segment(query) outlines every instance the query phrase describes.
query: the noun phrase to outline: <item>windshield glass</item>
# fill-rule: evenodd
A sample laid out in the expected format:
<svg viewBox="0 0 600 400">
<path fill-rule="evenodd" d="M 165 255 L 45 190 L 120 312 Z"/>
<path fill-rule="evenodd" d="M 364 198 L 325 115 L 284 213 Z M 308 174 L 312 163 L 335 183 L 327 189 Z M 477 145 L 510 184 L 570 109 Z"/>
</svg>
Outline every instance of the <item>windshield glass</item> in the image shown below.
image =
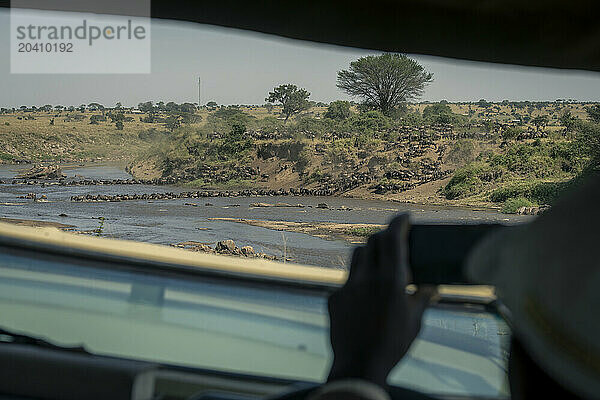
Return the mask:
<svg viewBox="0 0 600 400">
<path fill-rule="evenodd" d="M 13 20 L 9 11 L 0 11 L 0 51 L 13 56 L 0 59 L 0 223 L 55 228 L 79 235 L 156 243 L 202 254 L 275 261 L 278 269 L 292 263 L 346 270 L 353 248 L 386 226 L 393 216 L 408 211 L 413 224 L 524 224 L 552 207 L 556 200 L 590 170 L 599 167 L 600 80 L 597 74 L 484 64 L 417 55 L 380 52 L 307 43 L 236 30 L 163 20 L 123 26 L 122 35 L 131 37 L 124 46 L 112 49 L 105 36 L 120 32 L 118 26 L 108 27 L 111 17 L 31 11 Z M 108 271 L 44 259 L 33 262 L 22 255 L 2 255 L 0 262 L 0 326 L 67 344 L 82 343 L 92 352 L 220 370 L 322 382 L 330 362 L 325 295 L 219 281 L 188 281 L 145 274 Z M 430 308 L 418 341 L 390 378 L 393 383 L 433 393 L 505 396 L 507 326 L 486 309 L 455 306 Z M 69 54 L 68 25 L 75 31 L 85 20 L 89 35 L 98 27 L 105 37 L 85 39 L 87 65 L 76 64 Z M 161 302 L 138 301 L 136 287 L 143 293 L 157 288 Z M 60 20 L 55 40 L 49 38 L 54 17 Z"/>
<path fill-rule="evenodd" d="M 326 294 L 299 289 L 295 290 L 210 279 L 193 280 L 150 276 L 146 274 L 113 271 L 68 263 L 48 257 L 42 260 L 17 254 L 2 254 L 0 261 L 0 301 L 1 327 L 10 331 L 34 334 L 60 345 L 82 345 L 92 353 L 161 362 L 173 365 L 179 365 L 313 382 L 324 382 L 331 360 L 329 342 Z M 498 397 L 506 395 L 505 368 L 509 331 L 503 320 L 478 307 L 438 306 L 427 311 L 422 332 L 410 352 L 390 375 L 389 383 L 434 393 Z"/>
</svg>

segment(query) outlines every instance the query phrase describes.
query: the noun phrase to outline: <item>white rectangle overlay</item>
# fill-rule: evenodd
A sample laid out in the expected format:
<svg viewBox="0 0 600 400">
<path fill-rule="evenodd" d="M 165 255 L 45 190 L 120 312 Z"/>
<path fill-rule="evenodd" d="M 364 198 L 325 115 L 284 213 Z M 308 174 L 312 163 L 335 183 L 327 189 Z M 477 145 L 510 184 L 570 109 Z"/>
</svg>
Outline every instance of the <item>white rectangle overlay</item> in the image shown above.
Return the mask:
<svg viewBox="0 0 600 400">
<path fill-rule="evenodd" d="M 38 10 L 26 8 L 18 8 L 20 0 L 13 0 L 11 4 L 10 21 L 11 48 L 10 52 L 11 73 L 20 74 L 147 74 L 151 72 L 151 20 L 149 16 L 149 0 L 147 4 L 147 10 L 140 10 L 138 16 L 111 15 L 94 12 L 54 11 L 66 9 L 59 6 L 50 10 Z M 45 5 L 53 3 L 65 3 L 65 0 L 46 0 Z"/>
</svg>

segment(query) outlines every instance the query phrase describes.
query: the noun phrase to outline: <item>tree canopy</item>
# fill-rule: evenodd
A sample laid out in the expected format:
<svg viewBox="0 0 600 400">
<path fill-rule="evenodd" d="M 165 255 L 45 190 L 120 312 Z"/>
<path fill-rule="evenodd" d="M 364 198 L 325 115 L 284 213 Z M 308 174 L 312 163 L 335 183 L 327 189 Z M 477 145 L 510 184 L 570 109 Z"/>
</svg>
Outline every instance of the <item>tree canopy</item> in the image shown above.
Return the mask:
<svg viewBox="0 0 600 400">
<path fill-rule="evenodd" d="M 343 120 L 348 118 L 351 116 L 350 103 L 347 101 L 338 100 L 331 103 L 328 108 L 326 114 L 325 112 L 325 117 L 338 120 Z"/>
<path fill-rule="evenodd" d="M 600 123 L 600 105 L 596 104 L 585 108 L 586 112 L 590 120 L 597 123 Z"/>
<path fill-rule="evenodd" d="M 310 93 L 304 89 L 292 84 L 288 84 L 286 85 L 281 85 L 277 87 L 271 92 L 265 100 L 266 102 L 273 103 L 277 102 L 283 105 L 282 113 L 285 117 L 286 122 L 291 116 L 309 108 L 309 104 L 308 100 Z"/>
<path fill-rule="evenodd" d="M 351 62 L 349 70 L 338 71 L 337 86 L 350 95 L 361 98 L 365 105 L 381 110 L 384 114 L 388 115 L 397 107 L 406 102 L 417 98 L 421 96 L 427 84 L 433 81 L 433 74 L 428 72 L 416 61 L 402 54 L 385 53 L 381 55 L 362 57 L 355 61 Z"/>
<path fill-rule="evenodd" d="M 423 117 L 427 118 L 440 115 L 443 114 L 452 114 L 452 112 L 451 108 L 447 104 L 440 102 L 441 103 L 437 103 L 430 105 L 426 106 L 423 111 Z"/>
<path fill-rule="evenodd" d="M 458 116 L 452 112 L 452 110 L 449 105 L 445 103 L 440 102 L 425 107 L 423 111 L 423 117 L 432 123 L 445 124 L 453 123 L 457 121 Z"/>
</svg>

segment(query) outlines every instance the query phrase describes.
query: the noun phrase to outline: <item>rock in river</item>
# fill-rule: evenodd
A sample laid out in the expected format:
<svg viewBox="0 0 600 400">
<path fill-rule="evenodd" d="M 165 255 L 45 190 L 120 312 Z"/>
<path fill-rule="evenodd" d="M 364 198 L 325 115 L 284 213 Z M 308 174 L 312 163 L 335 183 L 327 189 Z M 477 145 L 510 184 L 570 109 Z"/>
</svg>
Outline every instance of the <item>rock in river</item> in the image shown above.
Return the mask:
<svg viewBox="0 0 600 400">
<path fill-rule="evenodd" d="M 241 249 L 241 254 L 247 257 L 254 256 L 255 254 L 254 250 L 252 246 L 243 246 Z"/>
<path fill-rule="evenodd" d="M 234 252 L 236 248 L 235 243 L 233 240 L 223 240 L 225 241 L 221 241 L 217 242 L 215 249 L 218 253 L 232 253 Z"/>
</svg>

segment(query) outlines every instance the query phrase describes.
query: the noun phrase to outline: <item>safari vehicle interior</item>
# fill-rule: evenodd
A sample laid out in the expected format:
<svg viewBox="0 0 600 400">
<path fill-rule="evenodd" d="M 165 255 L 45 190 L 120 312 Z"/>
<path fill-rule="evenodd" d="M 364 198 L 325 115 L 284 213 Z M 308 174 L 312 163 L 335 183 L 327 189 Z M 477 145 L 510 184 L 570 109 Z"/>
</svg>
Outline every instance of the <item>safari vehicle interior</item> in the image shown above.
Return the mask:
<svg viewBox="0 0 600 400">
<path fill-rule="evenodd" d="M 34 398 L 193 398 L 209 398 L 214 391 L 227 398 L 253 398 L 277 395 L 295 388 L 311 387 L 325 379 L 329 361 L 326 303 L 327 295 L 345 280 L 344 271 L 289 264 L 283 269 L 273 261 L 233 260 L 214 255 L 204 256 L 156 245 L 74 235 L 49 229 L 2 226 L 2 316 L 11 331 L 1 332 L 9 346 L 2 346 L 2 392 Z M 493 307 L 493 291 L 486 287 L 462 287 L 446 286 L 441 289 L 442 299 L 426 316 L 425 327 L 408 360 L 390 377 L 394 384 L 452 397 L 506 397 L 504 364 L 510 331 Z M 460 271 L 460 260 L 483 232 L 500 226 L 422 226 L 414 226 L 413 237 L 415 281 L 465 283 Z M 417 250 L 424 237 L 440 238 L 439 252 Z M 448 254 L 447 260 L 430 254 Z M 24 332 L 37 332 L 35 337 L 26 336 Z M 247 397 L 226 397 L 227 393 Z M 419 274 L 420 266 L 430 267 Z"/>
<path fill-rule="evenodd" d="M 302 389 L 316 387 L 325 381 L 330 361 L 327 309 L 327 296 L 345 282 L 346 271 L 255 259 L 240 259 L 192 252 L 153 244 L 75 235 L 54 229 L 22 227 L 0 223 L 0 399 L 244 399 L 277 398 Z M 154 0 L 151 17 L 225 26 L 335 45 L 445 56 L 470 60 L 595 71 L 600 66 L 597 13 L 599 4 L 590 2 L 436 1 L 378 1 L 368 4 L 356 1 L 259 2 L 194 2 Z M 510 226 L 487 224 L 479 225 L 413 225 L 410 242 L 413 284 L 440 284 L 440 301 L 426 312 L 422 331 L 409 353 L 389 378 L 393 397 L 461 399 L 511 398 L 505 373 L 511 331 L 496 306 L 493 288 L 473 285 L 462 273 L 462 264 L 472 246 L 487 233 Z"/>
</svg>

